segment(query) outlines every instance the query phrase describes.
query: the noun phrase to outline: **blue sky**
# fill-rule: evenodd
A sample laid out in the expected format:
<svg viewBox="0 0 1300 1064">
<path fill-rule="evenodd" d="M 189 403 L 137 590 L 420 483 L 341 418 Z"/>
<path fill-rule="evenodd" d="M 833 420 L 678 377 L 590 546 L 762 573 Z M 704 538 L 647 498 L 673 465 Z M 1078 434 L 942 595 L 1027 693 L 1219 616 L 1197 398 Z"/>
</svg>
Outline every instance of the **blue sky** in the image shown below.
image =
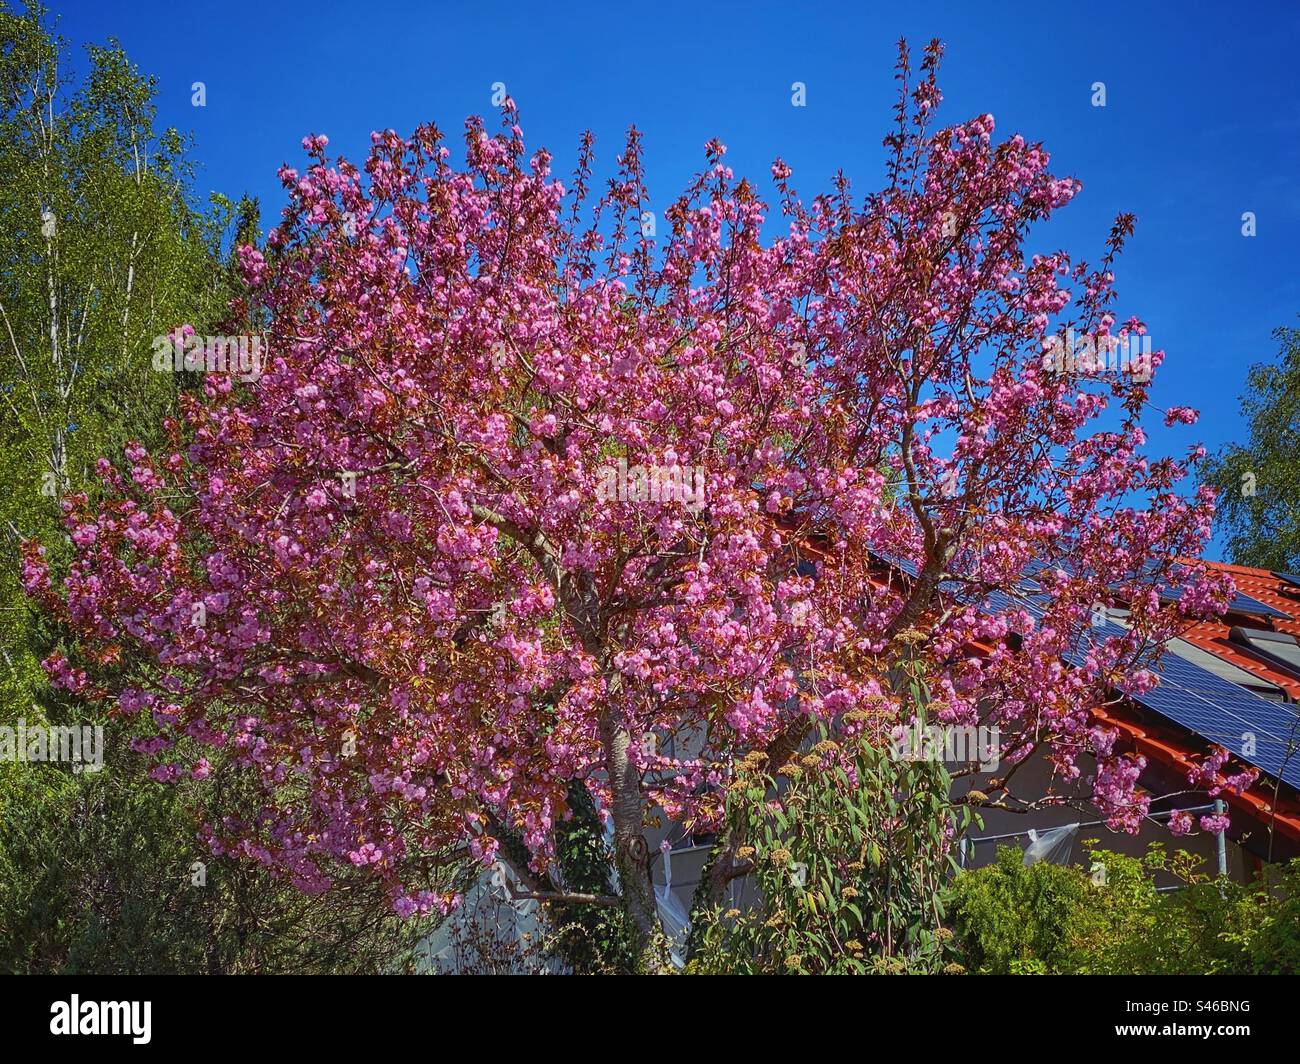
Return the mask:
<svg viewBox="0 0 1300 1064">
<path fill-rule="evenodd" d="M 1039 239 L 1095 261 L 1115 214 L 1131 210 L 1139 224 L 1117 271 L 1121 313 L 1144 318 L 1155 346 L 1168 352 L 1153 395 L 1158 405 L 1186 404 L 1203 411 L 1200 425 L 1158 435 L 1174 454 L 1197 438 L 1211 447 L 1246 436 L 1237 403 L 1248 365 L 1274 356 L 1270 331 L 1300 315 L 1300 87 L 1300 4 L 1246 3 L 923 4 L 655 3 L 643 5 L 407 2 L 201 3 L 52 0 L 62 34 L 75 45 L 116 35 L 140 68 L 158 77 L 160 123 L 192 132 L 202 190 L 259 195 L 266 219 L 275 219 L 284 201 L 274 172 L 282 161 L 300 165 L 302 135 L 325 132 L 333 150 L 362 159 L 371 130 L 390 127 L 404 133 L 430 119 L 457 136 L 467 114 L 491 112 L 492 84 L 502 81 L 519 105 L 527 141 L 553 151 L 557 172 L 568 174 L 582 130 L 595 131 L 600 159 L 610 163 L 629 123 L 643 130 L 651 192 L 667 204 L 702 163 L 702 145 L 714 135 L 725 141 L 734 170 L 766 184 L 772 158 L 785 158 L 805 199 L 825 188 L 841 168 L 863 193 L 879 185 L 894 89 L 895 41 L 907 36 L 916 54 L 935 35 L 948 49 L 941 77 L 946 122 L 992 111 L 1001 136 L 1017 132 L 1047 145 L 1056 171 L 1080 178 L 1084 190 Z M 807 106 L 790 105 L 794 81 L 807 85 Z M 191 84 L 206 84 L 206 107 L 191 106 Z M 1094 81 L 1106 84 L 1106 107 L 1092 106 Z M 1256 215 L 1257 236 L 1241 235 L 1245 211 Z"/>
</svg>

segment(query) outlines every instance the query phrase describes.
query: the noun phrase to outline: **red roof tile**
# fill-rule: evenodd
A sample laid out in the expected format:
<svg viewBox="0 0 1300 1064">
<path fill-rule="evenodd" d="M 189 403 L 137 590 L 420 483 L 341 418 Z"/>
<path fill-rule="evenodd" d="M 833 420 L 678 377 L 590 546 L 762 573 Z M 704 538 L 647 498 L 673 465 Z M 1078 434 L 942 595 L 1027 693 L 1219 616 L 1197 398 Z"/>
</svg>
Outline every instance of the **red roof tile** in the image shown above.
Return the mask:
<svg viewBox="0 0 1300 1064">
<path fill-rule="evenodd" d="M 1208 561 L 1209 567 L 1229 573 L 1239 591 L 1275 609 L 1291 615 L 1292 619 L 1247 617 L 1230 614 L 1218 619 L 1199 622 L 1183 635 L 1187 641 L 1281 688 L 1294 701 L 1300 702 L 1300 678 L 1230 642 L 1229 633 L 1233 627 L 1255 628 L 1288 633 L 1300 639 L 1300 590 L 1268 570 Z"/>
</svg>

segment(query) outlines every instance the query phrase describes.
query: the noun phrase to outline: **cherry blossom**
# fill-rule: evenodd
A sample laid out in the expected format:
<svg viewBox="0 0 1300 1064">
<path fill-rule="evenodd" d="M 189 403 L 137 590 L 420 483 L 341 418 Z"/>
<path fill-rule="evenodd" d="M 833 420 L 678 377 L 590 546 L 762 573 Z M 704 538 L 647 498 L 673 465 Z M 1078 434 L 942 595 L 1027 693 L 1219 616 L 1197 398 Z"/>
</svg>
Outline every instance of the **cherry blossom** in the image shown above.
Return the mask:
<svg viewBox="0 0 1300 1064">
<path fill-rule="evenodd" d="M 639 217 L 652 208 L 635 129 L 603 196 L 594 195 L 594 141 L 585 140 L 571 181 L 555 178 L 547 151 L 528 154 L 510 101 L 501 134 L 469 120 L 461 166 L 435 126 L 375 133 L 363 167 L 327 158 L 325 137 L 305 138 L 306 168 L 279 171 L 290 202 L 263 250 L 238 250 L 250 297 L 236 309 L 266 334 L 269 355 L 260 381 L 211 374 L 168 425 L 171 448 L 99 464 L 107 501 L 65 501 L 75 558 L 61 583 L 51 580 L 40 545 L 25 546 L 24 586 L 72 625 L 78 644 L 46 665 L 57 682 L 154 722 L 155 779 L 174 780 L 252 771 L 265 797 L 255 819 L 206 825 L 211 847 L 277 867 L 307 891 L 327 890 L 337 866 L 365 866 L 388 885 L 399 913 L 447 910 L 457 899 L 430 888 L 426 862 L 455 845 L 490 865 L 506 828 L 523 840 L 544 883 L 569 780 L 585 780 L 611 824 L 629 912 L 647 936 L 654 915 L 643 868 L 645 818 L 654 807 L 699 829 L 715 823 L 733 764 L 756 750 L 780 760 L 816 722 L 909 720 L 917 710 L 889 679 L 901 644 L 920 657 L 940 722 L 999 725 L 1013 763 L 1041 748 L 1115 826 L 1132 828 L 1146 811 L 1141 759 L 1121 751 L 1090 709 L 1153 682 L 1149 655 L 1197 613 L 1223 608 L 1229 587 L 1194 563 L 1210 532 L 1211 496 L 1180 489 L 1201 454 L 1154 456 L 1148 449 L 1146 374 L 1061 371 L 1042 356 L 1067 329 L 1102 342 L 1146 328 L 1134 317 L 1119 325 L 1112 268 L 1133 221 L 1119 218 L 1099 262 L 1024 249 L 1031 228 L 1071 202 L 1081 183 L 1052 173 L 1047 149 L 1016 134 L 999 141 L 991 114 L 938 128 L 937 45 L 914 72 L 904 57 L 885 188 L 857 198 L 845 180 L 805 203 L 783 161 L 772 166 L 777 213 L 728 168 L 721 143 L 706 145 L 704 169 L 663 214 L 662 241 L 642 235 Z M 600 490 L 618 464 L 702 471 L 703 504 Z M 1124 635 L 1092 640 L 1096 605 L 1126 607 Z M 111 692 L 94 679 L 98 666 L 131 662 L 129 687 Z M 1081 639 L 1095 643 L 1080 668 L 1061 660 Z M 1024 574 L 1034 572 L 1037 611 L 1025 608 Z"/>
</svg>

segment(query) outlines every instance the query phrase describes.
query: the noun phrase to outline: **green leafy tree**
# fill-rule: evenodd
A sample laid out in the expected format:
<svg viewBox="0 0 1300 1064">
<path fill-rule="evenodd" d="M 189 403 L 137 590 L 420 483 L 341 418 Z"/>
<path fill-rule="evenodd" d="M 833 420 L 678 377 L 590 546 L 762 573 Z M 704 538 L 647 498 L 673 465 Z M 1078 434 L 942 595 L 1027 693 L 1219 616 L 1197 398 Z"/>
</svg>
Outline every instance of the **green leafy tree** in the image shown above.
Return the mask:
<svg viewBox="0 0 1300 1064">
<path fill-rule="evenodd" d="M 0 681 L 6 712 L 29 713 L 32 701 L 45 696 L 37 661 L 51 639 L 20 592 L 16 539 L 35 534 L 58 550 L 60 501 L 69 491 L 91 489 L 90 471 L 97 457 L 119 453 L 128 438 L 156 441 L 182 382 L 151 367 L 151 340 L 183 322 L 207 322 L 221 314 L 231 294 L 218 254 L 225 212 L 198 212 L 189 201 L 191 172 L 183 138 L 174 130 L 154 132 L 153 80 L 140 75 L 117 44 L 87 47 L 88 73 L 77 86 L 63 80 L 69 63 L 65 42 L 46 31 L 39 6 L 19 15 L 0 2 L 0 407 L 5 412 L 0 440 L 0 523 L 7 547 L 0 577 L 0 645 L 5 665 Z"/>
<path fill-rule="evenodd" d="M 1250 426 L 1248 443 L 1228 445 L 1217 455 L 1207 472 L 1207 480 L 1219 490 L 1218 519 L 1228 538 L 1228 552 L 1236 563 L 1284 571 L 1300 569 L 1300 327 L 1280 327 L 1273 334 L 1280 347 L 1276 361 L 1252 366 L 1247 377 L 1248 392 L 1242 399 L 1242 411 Z"/>
<path fill-rule="evenodd" d="M 757 889 L 757 900 L 747 908 L 695 905 L 688 970 L 701 973 L 813 974 L 911 973 L 956 971 L 949 946 L 953 936 L 945 921 L 947 885 L 955 869 L 954 842 L 975 817 L 969 806 L 950 803 L 952 779 L 941 761 L 898 759 L 873 731 L 878 724 L 867 711 L 846 714 L 844 733 L 834 740 L 823 730 L 819 742 L 771 776 L 761 753 L 744 762 L 727 798 L 727 831 L 744 842 L 735 855 Z M 905 650 L 896 681 L 908 689 L 922 729 L 931 700 L 920 662 Z"/>
<path fill-rule="evenodd" d="M 622 909 L 559 902 L 546 905 L 547 943 L 548 954 L 575 974 L 623 974 L 635 970 L 631 935 Z M 608 897 L 615 893 L 613 882 L 614 866 L 590 792 L 582 782 L 575 780 L 569 786 L 567 797 L 571 817 L 557 827 L 557 859 L 562 880 L 569 891 Z"/>
<path fill-rule="evenodd" d="M 70 82 L 68 50 L 35 4 L 22 15 L 0 1 L 0 543 L 0 725 L 97 724 L 105 728 L 105 763 L 100 771 L 75 773 L 66 765 L 0 760 L 0 972 L 392 971 L 413 965 L 414 949 L 435 922 L 399 921 L 382 889 L 344 876 L 327 895 L 308 896 L 258 866 L 212 855 L 196 842 L 200 823 L 259 815 L 256 793 L 236 778 L 219 786 L 156 784 L 130 749 L 131 731 L 120 719 L 87 718 L 91 710 L 52 691 L 37 663 L 61 642 L 63 633 L 33 610 L 21 593 L 17 542 L 33 535 L 46 544 L 57 573 L 67 562 L 59 503 L 70 492 L 95 492 L 92 464 L 101 456 L 119 456 L 127 440 L 157 443 L 180 391 L 198 386 L 198 375 L 155 372 L 151 341 L 184 323 L 223 334 L 244 331 L 232 247 L 257 240 L 257 204 L 216 197 L 210 210 L 195 208 L 186 142 L 175 130 L 154 130 L 154 80 L 137 72 L 117 43 L 88 47 L 85 78 Z M 449 854 L 445 866 L 451 884 L 465 867 Z"/>
<path fill-rule="evenodd" d="M 1092 884 L 1087 874 L 1078 868 L 1041 862 L 1025 867 L 1020 849 L 1000 846 L 994 863 L 982 869 L 960 873 L 954 885 L 954 924 L 972 971 L 997 974 L 1045 974 L 1076 969 L 1081 943 L 1112 939 L 1139 932 L 1145 907 L 1154 891 L 1137 862 L 1129 858 L 1107 864 L 1108 887 L 1103 891 Z"/>
</svg>

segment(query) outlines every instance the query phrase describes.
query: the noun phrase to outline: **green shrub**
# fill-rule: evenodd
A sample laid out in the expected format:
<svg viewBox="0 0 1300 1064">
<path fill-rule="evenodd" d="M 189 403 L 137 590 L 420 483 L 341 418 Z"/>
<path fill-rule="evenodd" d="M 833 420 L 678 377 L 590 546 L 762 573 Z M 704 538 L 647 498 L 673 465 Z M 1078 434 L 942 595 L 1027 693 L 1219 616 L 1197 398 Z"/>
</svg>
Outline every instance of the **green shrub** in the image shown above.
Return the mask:
<svg viewBox="0 0 1300 1064">
<path fill-rule="evenodd" d="M 1105 884 L 1094 883 L 1086 870 L 1040 863 L 1025 868 L 1019 849 L 1001 848 L 993 865 L 959 874 L 953 888 L 953 921 L 965 962 L 972 971 L 996 974 L 1260 974 L 1300 972 L 1300 861 L 1273 870 L 1249 886 L 1206 876 L 1197 870 L 1199 860 L 1182 850 L 1169 857 L 1162 846 L 1154 843 L 1145 857 L 1137 858 L 1099 849 L 1089 842 L 1093 861 L 1106 866 Z M 1157 892 L 1153 877 L 1157 871 L 1169 872 L 1182 881 L 1181 890 Z"/>
<path fill-rule="evenodd" d="M 759 898 L 750 908 L 700 913 L 689 972 L 741 974 L 840 974 L 938 972 L 949 966 L 952 932 L 944 926 L 946 885 L 952 870 L 952 828 L 962 830 L 970 811 L 949 805 L 950 778 L 941 764 L 892 760 L 888 752 L 861 738 L 836 742 L 824 737 L 809 753 L 782 771 L 783 781 L 776 781 L 751 762 L 728 794 L 728 823 L 748 842 L 738 855 L 750 863 Z"/>
</svg>

